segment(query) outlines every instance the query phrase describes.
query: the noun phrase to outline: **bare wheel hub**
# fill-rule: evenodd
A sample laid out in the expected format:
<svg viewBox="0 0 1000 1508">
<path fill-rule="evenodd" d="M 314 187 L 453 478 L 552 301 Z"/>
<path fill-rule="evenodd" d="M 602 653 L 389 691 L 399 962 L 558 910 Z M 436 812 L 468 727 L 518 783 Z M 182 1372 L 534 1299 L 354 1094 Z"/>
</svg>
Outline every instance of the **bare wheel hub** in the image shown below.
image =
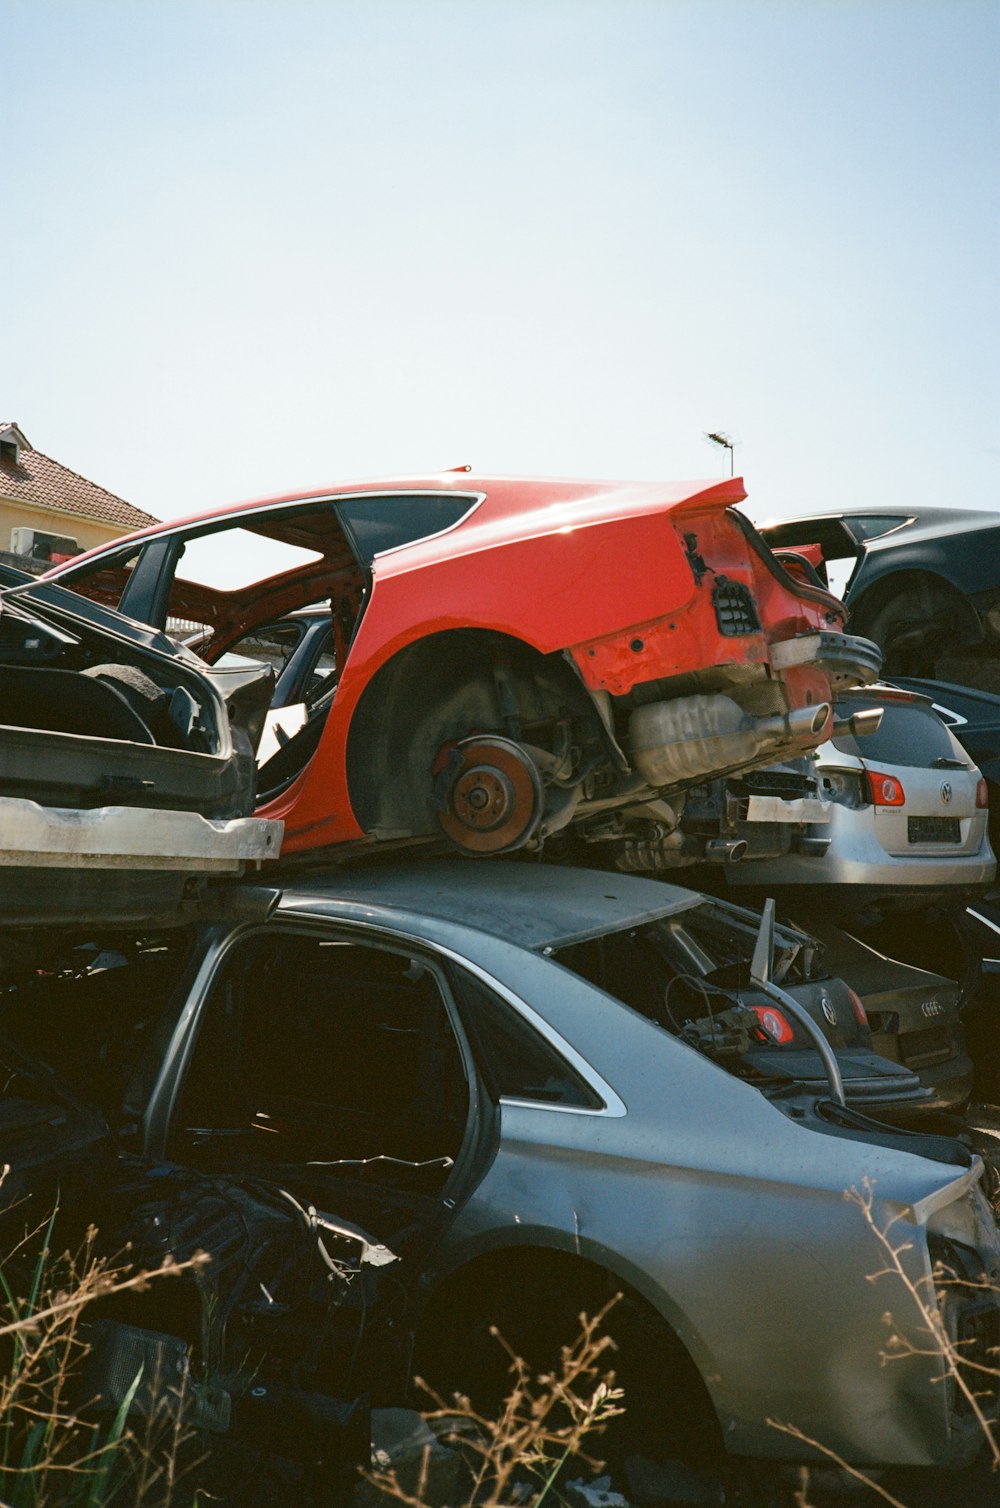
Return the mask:
<svg viewBox="0 0 1000 1508">
<path fill-rule="evenodd" d="M 531 757 L 517 744 L 504 738 L 474 737 L 454 745 L 435 762 L 446 769 L 446 783 L 439 812 L 440 826 L 455 845 L 468 852 L 479 854 L 500 853 L 523 846 L 537 828 L 542 812 L 542 793 L 540 775 Z"/>
</svg>

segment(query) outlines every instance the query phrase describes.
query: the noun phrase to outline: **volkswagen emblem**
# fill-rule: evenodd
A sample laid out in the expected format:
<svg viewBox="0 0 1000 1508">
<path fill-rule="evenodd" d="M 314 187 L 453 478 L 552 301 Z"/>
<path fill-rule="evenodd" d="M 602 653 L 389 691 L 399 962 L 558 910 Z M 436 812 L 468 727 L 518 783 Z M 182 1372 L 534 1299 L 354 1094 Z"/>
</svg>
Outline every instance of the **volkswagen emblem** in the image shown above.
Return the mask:
<svg viewBox="0 0 1000 1508">
<path fill-rule="evenodd" d="M 821 1008 L 825 1017 L 831 1026 L 837 1026 L 837 1014 L 826 993 L 820 995 L 820 1002 Z"/>
<path fill-rule="evenodd" d="M 941 799 L 944 804 L 950 803 L 952 796 L 952 787 L 950 783 L 946 781 L 942 783 L 940 790 Z"/>
</svg>

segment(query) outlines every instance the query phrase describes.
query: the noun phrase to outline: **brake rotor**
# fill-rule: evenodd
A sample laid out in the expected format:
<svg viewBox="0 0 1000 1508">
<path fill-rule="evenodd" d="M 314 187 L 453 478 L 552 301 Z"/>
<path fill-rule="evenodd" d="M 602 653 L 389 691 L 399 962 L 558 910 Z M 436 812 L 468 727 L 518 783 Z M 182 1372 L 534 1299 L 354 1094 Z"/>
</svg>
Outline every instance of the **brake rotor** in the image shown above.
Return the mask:
<svg viewBox="0 0 1000 1508">
<path fill-rule="evenodd" d="M 542 785 L 538 769 L 528 754 L 515 742 L 499 737 L 476 736 L 452 745 L 440 753 L 435 765 L 443 771 L 445 783 L 438 818 L 443 831 L 458 848 L 473 854 L 496 854 L 516 849 L 530 839 L 541 819 L 543 807 Z"/>
</svg>

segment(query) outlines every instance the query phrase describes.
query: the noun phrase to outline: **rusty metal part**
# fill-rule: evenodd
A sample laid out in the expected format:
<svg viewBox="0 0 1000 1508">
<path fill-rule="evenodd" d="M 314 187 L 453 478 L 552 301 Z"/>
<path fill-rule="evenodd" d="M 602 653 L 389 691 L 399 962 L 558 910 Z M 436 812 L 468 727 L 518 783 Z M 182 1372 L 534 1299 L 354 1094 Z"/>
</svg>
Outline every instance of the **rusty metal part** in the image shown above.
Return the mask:
<svg viewBox="0 0 1000 1508">
<path fill-rule="evenodd" d="M 501 737 L 477 736 L 458 742 L 448 753 L 448 784 L 443 793 L 438 818 L 443 831 L 460 850 L 477 854 L 497 854 L 519 848 L 532 837 L 540 822 L 543 806 L 541 779 L 537 767 L 526 750 L 512 741 Z"/>
</svg>

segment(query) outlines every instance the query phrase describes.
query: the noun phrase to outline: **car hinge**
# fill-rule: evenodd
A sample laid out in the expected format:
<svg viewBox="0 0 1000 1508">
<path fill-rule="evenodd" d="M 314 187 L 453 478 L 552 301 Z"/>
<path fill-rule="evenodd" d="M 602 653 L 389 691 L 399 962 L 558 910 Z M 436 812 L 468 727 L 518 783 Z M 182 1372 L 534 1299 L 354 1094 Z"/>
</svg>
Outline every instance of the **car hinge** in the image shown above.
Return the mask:
<svg viewBox="0 0 1000 1508">
<path fill-rule="evenodd" d="M 685 550 L 685 555 L 693 574 L 696 586 L 700 586 L 702 580 L 709 571 L 715 574 L 698 550 L 698 542 L 697 535 L 691 531 L 683 535 Z"/>
<path fill-rule="evenodd" d="M 202 895 L 196 900 L 194 908 L 199 916 L 205 919 L 232 922 L 263 923 L 269 919 L 281 900 L 283 892 L 277 888 L 258 885 L 248 885 L 235 882 L 224 882 L 217 885 L 210 884 Z"/>
</svg>

